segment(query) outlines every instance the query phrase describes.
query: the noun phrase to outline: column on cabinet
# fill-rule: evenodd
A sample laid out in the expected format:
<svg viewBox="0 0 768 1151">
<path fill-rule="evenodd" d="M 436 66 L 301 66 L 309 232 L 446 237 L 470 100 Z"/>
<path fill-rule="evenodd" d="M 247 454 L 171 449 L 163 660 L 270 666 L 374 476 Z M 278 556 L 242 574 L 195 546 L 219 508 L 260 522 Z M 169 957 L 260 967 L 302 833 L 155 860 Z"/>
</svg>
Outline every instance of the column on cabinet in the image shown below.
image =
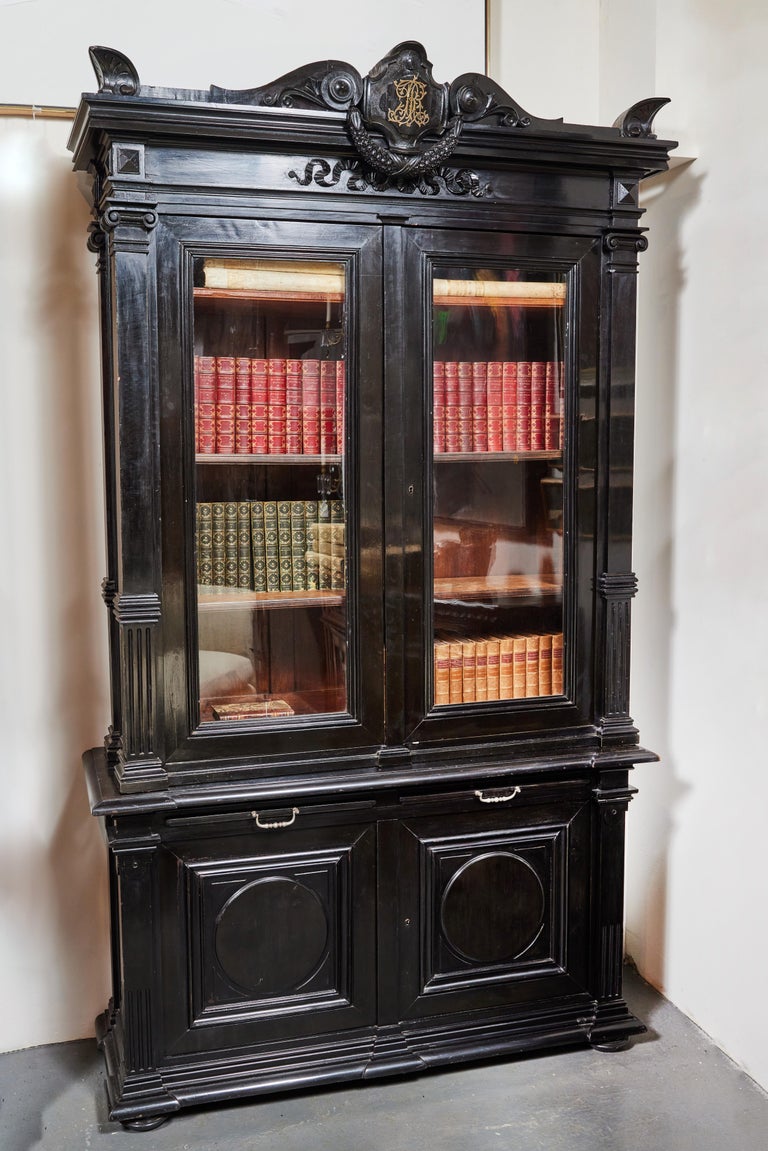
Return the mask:
<svg viewBox="0 0 768 1151">
<path fill-rule="evenodd" d="M 474 704 L 563 694 L 563 444 L 565 429 L 564 358 L 566 285 L 564 274 L 517 268 L 470 268 L 445 264 L 434 268 L 432 334 L 433 357 L 432 376 L 434 583 L 434 706 Z"/>
<path fill-rule="evenodd" d="M 291 723 L 294 716 L 344 712 L 347 707 L 347 580 L 345 470 L 346 358 L 344 265 L 335 262 L 200 257 L 195 261 L 194 324 L 196 543 L 198 646 L 201 721 Z"/>
</svg>

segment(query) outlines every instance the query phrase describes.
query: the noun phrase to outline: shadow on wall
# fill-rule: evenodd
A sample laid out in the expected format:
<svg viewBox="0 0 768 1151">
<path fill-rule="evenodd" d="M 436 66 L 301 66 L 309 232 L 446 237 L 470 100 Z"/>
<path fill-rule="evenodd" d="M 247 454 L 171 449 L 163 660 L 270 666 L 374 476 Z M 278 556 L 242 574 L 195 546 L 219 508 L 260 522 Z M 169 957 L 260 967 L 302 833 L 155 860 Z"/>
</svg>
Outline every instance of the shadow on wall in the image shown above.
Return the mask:
<svg viewBox="0 0 768 1151">
<path fill-rule="evenodd" d="M 632 709 L 644 742 L 661 756 L 661 763 L 637 767 L 635 783 L 641 790 L 630 811 L 628 834 L 626 949 L 644 978 L 659 988 L 664 988 L 668 857 L 677 811 L 687 789 L 676 776 L 670 736 L 670 708 L 674 652 L 675 607 L 673 597 L 676 478 L 675 473 L 676 432 L 679 420 L 677 383 L 679 302 L 686 275 L 681 236 L 687 216 L 700 198 L 702 178 L 687 164 L 651 178 L 643 183 L 642 205 L 648 210 L 643 223 L 649 227 L 649 250 L 640 260 L 634 530 L 634 550 L 640 593 L 633 609 Z"/>
<path fill-rule="evenodd" d="M 29 555 L 31 572 L 16 571 L 13 607 L 16 617 L 8 668 L 19 667 L 18 693 L 25 696 L 25 707 L 10 712 L 8 771 L 13 772 L 13 815 L 0 813 L 0 826 L 11 823 L 0 839 L 0 890 L 7 913 L 10 951 L 0 950 L 0 967 L 7 1000 L 1 1010 L 0 1050 L 93 1035 L 93 1017 L 106 1005 L 109 975 L 106 866 L 97 823 L 90 815 L 80 761 L 83 749 L 102 740 L 107 713 L 106 619 L 98 588 L 104 569 L 101 431 L 96 284 L 92 256 L 85 248 L 89 211 L 77 188 L 65 146 L 68 124 L 14 121 L 14 146 L 26 160 L 27 195 L 3 197 L 10 247 L 4 253 L 8 284 L 16 289 L 15 330 L 6 329 L 3 339 L 15 347 L 22 445 L 11 445 L 10 490 L 3 498 L 24 499 L 23 516 L 13 523 L 14 554 Z"/>
</svg>

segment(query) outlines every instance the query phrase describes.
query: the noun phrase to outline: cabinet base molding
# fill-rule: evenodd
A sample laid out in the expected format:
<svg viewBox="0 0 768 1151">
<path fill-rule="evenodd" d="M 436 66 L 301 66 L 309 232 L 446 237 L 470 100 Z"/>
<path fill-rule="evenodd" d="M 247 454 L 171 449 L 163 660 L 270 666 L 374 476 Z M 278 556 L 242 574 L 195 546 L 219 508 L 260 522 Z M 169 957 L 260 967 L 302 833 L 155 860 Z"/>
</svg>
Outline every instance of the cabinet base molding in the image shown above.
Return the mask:
<svg viewBox="0 0 768 1151">
<path fill-rule="evenodd" d="M 131 1073 L 126 1069 L 120 1012 L 105 1011 L 96 1021 L 97 1039 L 105 1057 L 109 1118 L 133 1129 L 151 1129 L 183 1108 L 314 1087 L 416 1073 L 477 1060 L 518 1056 L 551 1048 L 588 1045 L 605 1050 L 617 1050 L 633 1036 L 646 1030 L 621 1000 L 601 1008 L 586 993 L 519 1010 L 461 1016 L 440 1024 L 420 1022 L 360 1029 L 288 1043 L 267 1044 L 244 1051 L 165 1059 L 162 1068 Z"/>
</svg>

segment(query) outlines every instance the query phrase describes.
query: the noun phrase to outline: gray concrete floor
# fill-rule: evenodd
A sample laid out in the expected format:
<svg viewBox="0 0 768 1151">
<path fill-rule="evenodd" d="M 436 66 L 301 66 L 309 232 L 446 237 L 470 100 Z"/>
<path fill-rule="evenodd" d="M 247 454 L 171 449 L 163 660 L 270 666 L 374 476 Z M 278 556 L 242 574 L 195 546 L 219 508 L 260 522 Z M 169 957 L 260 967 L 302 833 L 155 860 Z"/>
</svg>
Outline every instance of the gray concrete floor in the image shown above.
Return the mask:
<svg viewBox="0 0 768 1151">
<path fill-rule="evenodd" d="M 626 993 L 631 1009 L 648 1024 L 650 1031 L 625 1052 L 606 1054 L 587 1049 L 478 1065 L 418 1077 L 298 1094 L 180 1114 L 158 1131 L 136 1134 L 108 1121 L 101 1060 L 93 1042 L 80 1041 L 0 1055 L 0 1151 L 86 1151 L 110 1145 L 123 1151 L 326 1151 L 638 1151 L 766 1151 L 768 1147 L 768 1097 L 692 1023 L 631 972 L 627 972 Z"/>
</svg>

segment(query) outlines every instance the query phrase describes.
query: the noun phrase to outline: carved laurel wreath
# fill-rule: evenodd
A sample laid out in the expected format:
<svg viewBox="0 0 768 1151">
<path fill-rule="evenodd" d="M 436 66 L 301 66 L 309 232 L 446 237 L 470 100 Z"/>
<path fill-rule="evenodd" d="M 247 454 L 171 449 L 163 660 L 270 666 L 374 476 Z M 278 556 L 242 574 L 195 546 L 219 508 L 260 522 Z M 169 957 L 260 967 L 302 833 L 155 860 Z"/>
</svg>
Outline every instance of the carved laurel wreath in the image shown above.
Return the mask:
<svg viewBox="0 0 768 1151">
<path fill-rule="evenodd" d="M 381 143 L 364 127 L 360 111 L 352 106 L 348 113 L 348 129 L 359 154 L 374 170 L 394 176 L 420 176 L 431 172 L 440 167 L 456 148 L 462 126 L 461 116 L 454 116 L 449 122 L 442 138 L 420 154 L 409 156 L 393 151 Z"/>
</svg>

